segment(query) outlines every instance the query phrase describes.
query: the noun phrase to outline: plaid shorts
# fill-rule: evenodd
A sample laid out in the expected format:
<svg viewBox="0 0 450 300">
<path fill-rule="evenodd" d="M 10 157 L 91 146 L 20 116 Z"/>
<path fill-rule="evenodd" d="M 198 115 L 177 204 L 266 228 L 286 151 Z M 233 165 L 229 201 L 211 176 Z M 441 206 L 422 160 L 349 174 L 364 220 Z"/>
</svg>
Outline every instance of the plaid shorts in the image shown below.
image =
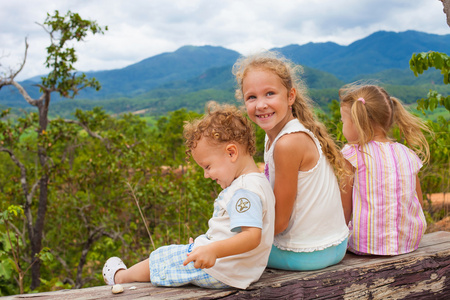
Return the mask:
<svg viewBox="0 0 450 300">
<path fill-rule="evenodd" d="M 187 266 L 183 266 L 183 262 L 187 257 L 187 253 L 191 252 L 192 244 L 190 245 L 173 245 L 160 247 L 151 253 L 149 259 L 150 275 L 151 283 L 156 286 L 164 286 L 173 287 L 191 284 L 206 288 L 213 288 L 217 289 L 224 288 L 229 288 L 229 286 L 219 281 L 207 273 L 202 269 L 196 269 L 194 266 L 194 262 L 190 262 Z"/>
</svg>

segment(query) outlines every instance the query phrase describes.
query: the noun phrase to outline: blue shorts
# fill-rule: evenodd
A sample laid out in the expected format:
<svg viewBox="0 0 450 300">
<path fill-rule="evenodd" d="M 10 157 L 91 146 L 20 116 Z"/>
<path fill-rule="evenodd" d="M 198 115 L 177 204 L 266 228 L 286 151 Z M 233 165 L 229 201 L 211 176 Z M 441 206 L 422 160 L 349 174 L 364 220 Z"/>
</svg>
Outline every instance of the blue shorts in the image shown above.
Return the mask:
<svg viewBox="0 0 450 300">
<path fill-rule="evenodd" d="M 339 263 L 344 257 L 346 252 L 348 239 L 346 239 L 338 245 L 326 248 L 327 249 L 311 252 L 297 252 L 282 250 L 272 245 L 272 247 L 268 263 L 268 267 L 271 268 L 296 271 L 308 271 L 321 269 Z"/>
<path fill-rule="evenodd" d="M 217 280 L 202 269 L 196 269 L 194 266 L 194 262 L 191 262 L 187 265 L 183 267 L 183 263 L 191 249 L 193 244 L 189 245 L 173 245 L 160 247 L 151 253 L 149 258 L 150 278 L 152 285 L 159 286 L 173 287 L 191 284 L 206 288 L 228 288 L 231 287 Z"/>
</svg>

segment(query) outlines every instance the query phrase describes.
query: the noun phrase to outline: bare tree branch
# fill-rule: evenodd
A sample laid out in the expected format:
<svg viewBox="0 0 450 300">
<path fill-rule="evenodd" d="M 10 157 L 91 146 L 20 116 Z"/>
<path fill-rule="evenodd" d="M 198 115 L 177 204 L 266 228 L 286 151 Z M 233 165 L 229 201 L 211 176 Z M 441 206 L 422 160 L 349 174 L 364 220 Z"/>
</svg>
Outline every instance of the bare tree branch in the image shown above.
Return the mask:
<svg viewBox="0 0 450 300">
<path fill-rule="evenodd" d="M 66 272 L 70 277 L 71 274 L 71 269 L 67 264 L 65 260 L 55 251 L 51 249 L 50 248 L 50 253 L 52 253 L 52 254 L 63 267 Z M 69 277 L 68 280 L 71 280 L 73 282 Z"/>
<path fill-rule="evenodd" d="M 44 31 L 48 34 L 49 34 L 50 38 L 50 42 L 53 40 L 53 36 L 52 32 L 50 32 L 43 24 L 36 22 L 35 22 L 36 24 L 43 28 Z"/>
<path fill-rule="evenodd" d="M 22 187 L 25 192 L 26 195 L 28 195 L 29 188 L 28 185 L 26 178 L 26 168 L 19 160 L 14 154 L 12 150 L 8 149 L 9 148 L 0 147 L 0 152 L 4 152 L 8 153 L 12 161 L 19 167 L 21 175 L 21 181 Z"/>
<path fill-rule="evenodd" d="M 16 235 L 20 237 L 21 240 L 23 240 L 23 234 L 12 222 L 8 224 L 10 225 L 9 226 L 15 231 Z"/>
<path fill-rule="evenodd" d="M 22 187 L 25 197 L 25 207 L 31 207 L 33 197 L 39 185 L 41 178 L 35 181 L 30 190 L 27 180 L 26 173 L 27 172 L 26 168 L 15 155 L 12 150 L 0 146 L 0 152 L 4 152 L 8 153 L 12 161 L 17 165 L 20 170 L 20 174 L 21 179 L 20 179 Z M 25 209 L 24 212 L 27 220 L 28 228 L 32 228 L 33 221 L 33 217 L 30 209 Z"/>
<path fill-rule="evenodd" d="M 27 41 L 27 38 L 25 38 L 25 51 L 23 60 L 19 68 L 15 73 L 11 75 L 11 79 L 13 80 L 22 70 L 26 62 L 28 49 L 29 45 Z"/>
<path fill-rule="evenodd" d="M 95 280 L 95 277 L 91 276 L 87 276 L 89 277 L 82 278 L 81 282 L 80 283 L 81 287 L 82 287 L 87 283 L 93 280 Z"/>
<path fill-rule="evenodd" d="M 66 161 L 68 155 L 75 149 L 82 146 L 83 145 L 67 145 L 62 155 L 61 154 L 61 159 L 60 163 L 62 164 L 63 163 Z"/>
<path fill-rule="evenodd" d="M 67 120 L 63 120 L 67 123 L 76 124 L 83 128 L 90 136 L 95 138 L 98 139 L 104 143 L 106 148 L 109 150 L 111 149 L 110 143 L 108 139 L 101 136 L 95 132 L 94 132 L 86 125 L 80 122 L 79 121 L 66 119 Z"/>
<path fill-rule="evenodd" d="M 30 105 L 37 106 L 39 102 L 42 102 L 45 96 L 45 94 L 44 92 L 38 100 L 31 98 L 27 92 L 20 84 L 13 80 L 9 83 L 12 85 L 17 88 L 17 89 L 19 92 L 23 97 Z"/>
<path fill-rule="evenodd" d="M 29 45 L 28 46 L 27 38 L 25 38 L 25 51 L 23 60 L 20 65 L 18 70 L 17 71 L 13 71 L 11 68 L 8 76 L 4 78 L 0 78 L 0 88 L 7 85 L 11 85 L 14 80 L 14 79 L 22 70 L 26 62 L 27 57 L 27 53 Z"/>
<path fill-rule="evenodd" d="M 19 92 L 23 97 L 30 105 L 37 106 L 39 102 L 43 101 L 44 97 L 44 95 L 41 96 L 40 99 L 36 100 L 31 98 L 27 92 L 19 83 L 15 81 L 15 77 L 21 72 L 26 62 L 27 57 L 27 53 L 29 45 L 28 46 L 27 38 L 25 38 L 25 51 L 23 60 L 20 65 L 18 70 L 14 71 L 10 69 L 10 73 L 7 77 L 3 78 L 0 78 L 0 89 L 4 86 L 12 85 L 12 86 L 16 87 Z"/>
</svg>

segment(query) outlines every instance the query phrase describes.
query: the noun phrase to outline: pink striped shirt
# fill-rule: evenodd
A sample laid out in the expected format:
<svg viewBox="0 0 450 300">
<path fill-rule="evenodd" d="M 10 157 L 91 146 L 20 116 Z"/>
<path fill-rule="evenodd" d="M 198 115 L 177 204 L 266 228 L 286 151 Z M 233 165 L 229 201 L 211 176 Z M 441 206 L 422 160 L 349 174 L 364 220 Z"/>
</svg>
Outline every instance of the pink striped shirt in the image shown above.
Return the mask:
<svg viewBox="0 0 450 300">
<path fill-rule="evenodd" d="M 385 143 L 372 141 L 360 148 L 354 144 L 346 144 L 342 150 L 343 155 L 352 165 L 355 169 L 355 173 L 352 198 L 353 207 L 352 218 L 350 225 L 349 250 L 362 253 L 381 255 L 394 255 L 406 253 L 413 251 L 417 248 L 426 228 L 426 221 L 416 191 L 416 176 L 422 166 L 421 160 L 410 148 L 398 143 Z"/>
</svg>

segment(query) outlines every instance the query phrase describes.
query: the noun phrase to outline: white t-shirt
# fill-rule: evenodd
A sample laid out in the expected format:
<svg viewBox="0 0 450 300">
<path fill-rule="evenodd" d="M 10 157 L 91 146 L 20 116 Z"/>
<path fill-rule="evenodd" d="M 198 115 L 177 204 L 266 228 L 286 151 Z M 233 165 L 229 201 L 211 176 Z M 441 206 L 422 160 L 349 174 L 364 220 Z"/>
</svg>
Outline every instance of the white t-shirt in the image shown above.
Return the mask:
<svg viewBox="0 0 450 300">
<path fill-rule="evenodd" d="M 275 179 L 275 167 L 273 155 L 276 144 L 279 138 L 286 134 L 298 132 L 305 132 L 313 139 L 320 155 L 318 162 L 310 171 L 299 171 L 298 176 L 297 195 L 287 229 L 281 233 L 275 236 L 274 245 L 279 249 L 297 252 L 311 252 L 321 250 L 339 244 L 347 238 L 349 231 L 345 221 L 338 183 L 332 167 L 322 152 L 321 146 L 314 134 L 303 126 L 297 118 L 287 123 L 275 139 L 269 149 L 265 149 L 264 158 L 266 165 L 265 173 L 274 188 Z M 268 140 L 266 135 L 266 146 Z"/>
<path fill-rule="evenodd" d="M 247 252 L 217 259 L 214 266 L 203 270 L 207 273 L 218 280 L 226 284 L 237 288 L 244 289 L 248 287 L 252 282 L 259 280 L 267 264 L 274 236 L 274 210 L 275 199 L 270 184 L 263 174 L 259 173 L 244 174 L 234 180 L 230 186 L 222 191 L 215 200 L 213 217 L 208 222 L 209 228 L 206 234 L 200 236 L 195 239 L 194 248 L 199 246 L 206 245 L 213 242 L 229 238 L 239 233 L 241 226 L 257 227 L 262 229 L 261 242 L 255 249 Z"/>
</svg>

